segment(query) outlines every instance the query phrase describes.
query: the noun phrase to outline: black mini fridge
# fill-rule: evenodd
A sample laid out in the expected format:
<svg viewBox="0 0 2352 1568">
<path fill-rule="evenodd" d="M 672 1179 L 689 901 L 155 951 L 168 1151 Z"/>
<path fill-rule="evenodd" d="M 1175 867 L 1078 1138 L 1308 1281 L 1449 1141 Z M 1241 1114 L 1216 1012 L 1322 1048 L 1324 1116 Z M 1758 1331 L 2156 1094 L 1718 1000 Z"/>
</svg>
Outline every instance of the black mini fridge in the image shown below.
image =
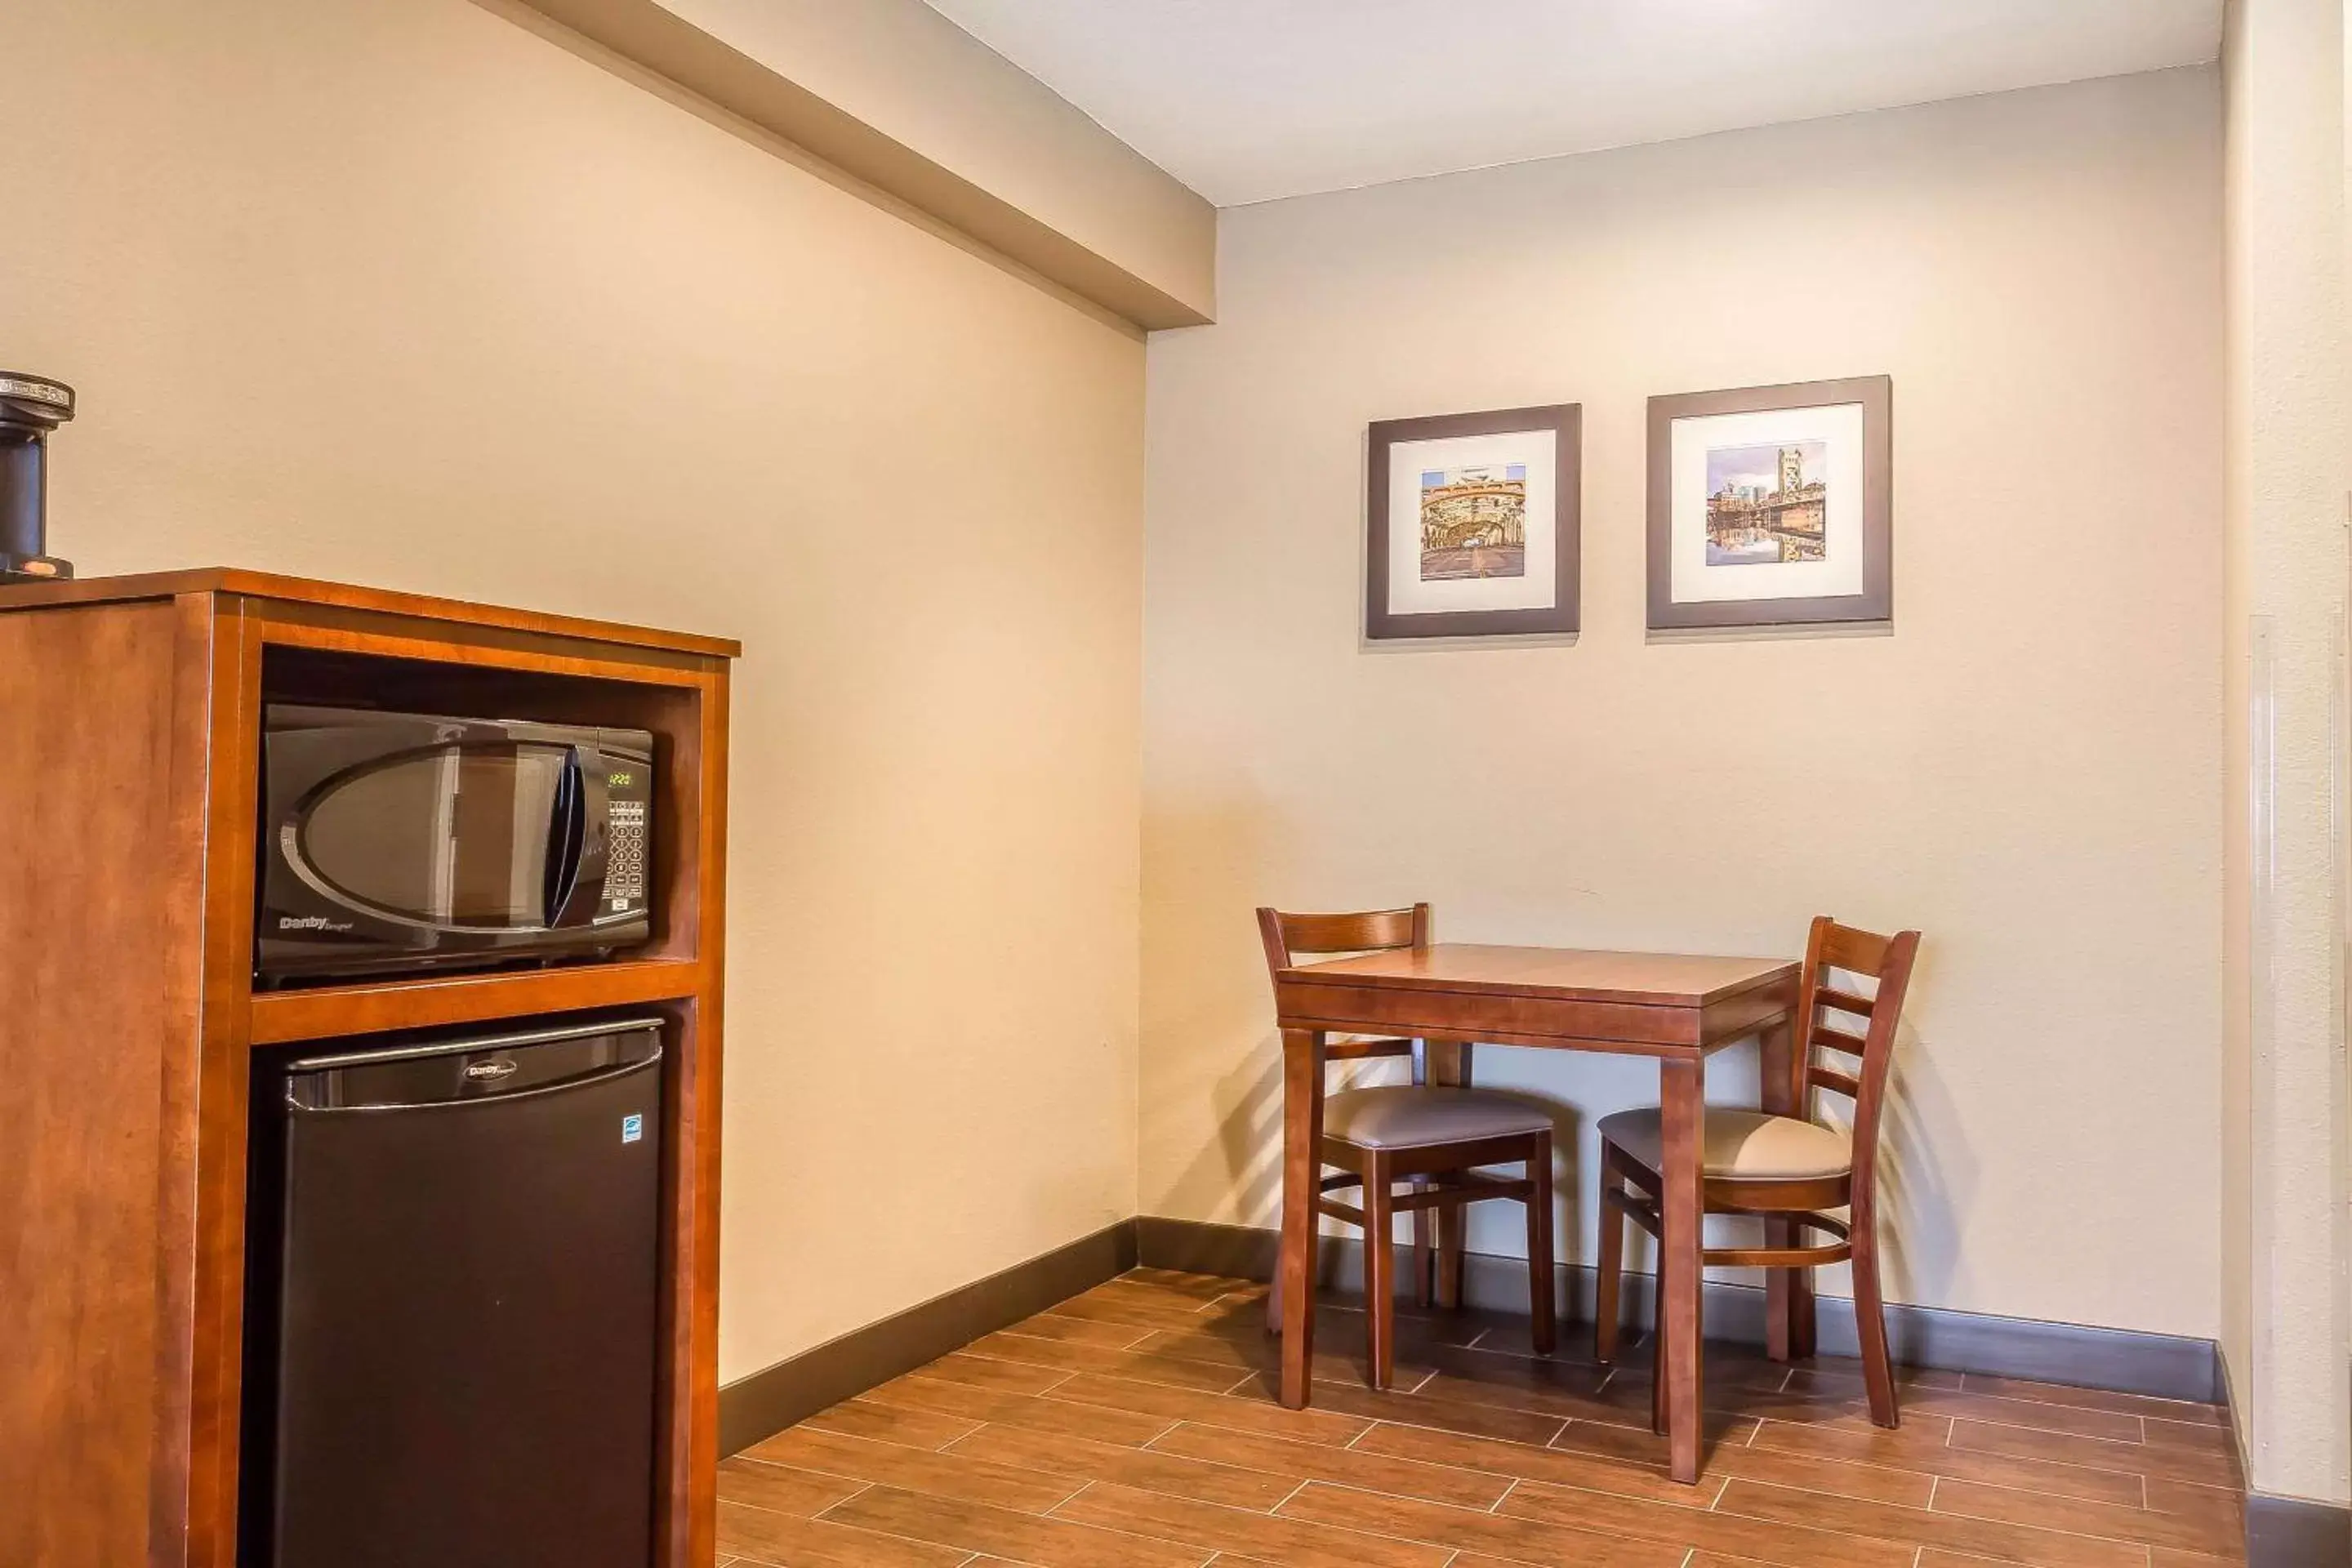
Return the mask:
<svg viewBox="0 0 2352 1568">
<path fill-rule="evenodd" d="M 241 1568 L 646 1568 L 651 1559 L 660 1231 L 661 1023 L 635 1019 L 299 1057 L 256 1080 L 248 1269 Z"/>
</svg>

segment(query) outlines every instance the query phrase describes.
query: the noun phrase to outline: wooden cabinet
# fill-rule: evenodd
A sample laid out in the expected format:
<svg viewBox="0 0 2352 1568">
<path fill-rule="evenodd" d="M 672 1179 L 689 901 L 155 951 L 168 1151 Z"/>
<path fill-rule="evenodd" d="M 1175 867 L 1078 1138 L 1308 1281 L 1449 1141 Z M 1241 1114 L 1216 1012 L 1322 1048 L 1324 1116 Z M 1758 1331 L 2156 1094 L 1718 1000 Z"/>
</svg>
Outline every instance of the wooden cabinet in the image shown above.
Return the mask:
<svg viewBox="0 0 2352 1568">
<path fill-rule="evenodd" d="M 235 1568 L 247 1110 L 254 1052 L 298 1042 L 625 1006 L 667 1017 L 663 1350 L 655 1563 L 661 1568 L 706 1568 L 714 1555 L 718 1178 L 730 641 L 223 570 L 0 588 L 0 1563 L 14 1568 Z M 278 699 L 631 726 L 656 735 L 653 941 L 617 962 L 254 992 L 252 966 L 261 705 Z"/>
</svg>

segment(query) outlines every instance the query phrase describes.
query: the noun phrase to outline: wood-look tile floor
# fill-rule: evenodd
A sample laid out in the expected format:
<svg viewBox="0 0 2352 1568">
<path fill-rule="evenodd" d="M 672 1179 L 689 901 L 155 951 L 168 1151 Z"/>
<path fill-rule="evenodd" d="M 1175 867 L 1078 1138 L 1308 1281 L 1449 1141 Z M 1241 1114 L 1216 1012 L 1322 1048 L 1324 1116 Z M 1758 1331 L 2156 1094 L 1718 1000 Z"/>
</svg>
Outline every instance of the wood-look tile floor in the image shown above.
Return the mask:
<svg viewBox="0 0 2352 1568">
<path fill-rule="evenodd" d="M 1373 1394 L 1361 1381 L 1361 1314 L 1333 1308 L 1319 1321 L 1316 1396 L 1309 1411 L 1286 1411 L 1272 1400 L 1261 1285 L 1141 1269 L 822 1414 L 721 1464 L 719 1560 L 751 1568 L 1541 1568 L 1568 1563 L 1625 1568 L 1957 1568 L 1998 1562 L 2055 1568 L 2215 1568 L 2244 1563 L 2235 1449 L 2219 1407 L 1924 1370 L 1906 1374 L 1899 1431 L 1869 1426 L 1855 1363 L 1824 1359 L 1792 1368 L 1737 1347 L 1710 1346 L 1706 1400 L 1712 1415 L 1706 1471 L 1696 1487 L 1666 1479 L 1662 1443 L 1648 1431 L 1647 1352 L 1637 1348 L 1613 1370 L 1591 1363 L 1589 1337 L 1570 1336 L 1558 1357 L 1533 1358 L 1522 1321 L 1446 1313 L 1402 1321 L 1397 1393 Z"/>
</svg>

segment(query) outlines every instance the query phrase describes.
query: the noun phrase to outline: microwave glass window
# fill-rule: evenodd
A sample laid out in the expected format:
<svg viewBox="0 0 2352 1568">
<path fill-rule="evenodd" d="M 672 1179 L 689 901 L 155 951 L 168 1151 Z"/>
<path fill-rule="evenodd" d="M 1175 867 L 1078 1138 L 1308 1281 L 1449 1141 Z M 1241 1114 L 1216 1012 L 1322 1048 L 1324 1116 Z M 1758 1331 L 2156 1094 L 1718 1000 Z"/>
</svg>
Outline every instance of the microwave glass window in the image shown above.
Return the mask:
<svg viewBox="0 0 2352 1568">
<path fill-rule="evenodd" d="M 447 917 L 458 924 L 494 926 L 539 925 L 547 921 L 547 867 L 556 805 L 569 753 L 554 747 L 470 748 L 457 752 L 459 779 L 453 812 Z"/>
<path fill-rule="evenodd" d="M 350 776 L 312 806 L 303 828 L 303 855 L 318 876 L 352 899 L 420 922 L 497 928 L 536 927 L 546 921 L 547 864 L 558 799 L 571 754 L 566 748 L 528 744 L 456 747 L 422 752 Z"/>
</svg>

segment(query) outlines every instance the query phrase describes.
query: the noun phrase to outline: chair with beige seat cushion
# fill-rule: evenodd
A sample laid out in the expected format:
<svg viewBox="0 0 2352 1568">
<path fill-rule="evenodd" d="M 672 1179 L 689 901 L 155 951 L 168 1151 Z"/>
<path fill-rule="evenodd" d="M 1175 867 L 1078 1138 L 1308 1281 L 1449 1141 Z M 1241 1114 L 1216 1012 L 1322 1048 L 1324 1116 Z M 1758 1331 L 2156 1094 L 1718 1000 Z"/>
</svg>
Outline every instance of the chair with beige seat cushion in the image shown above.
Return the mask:
<svg viewBox="0 0 2352 1568">
<path fill-rule="evenodd" d="M 1751 1215 L 1766 1219 L 1766 1246 L 1704 1249 L 1705 1264 L 1782 1269 L 1798 1307 L 1792 1343 L 1774 1349 L 1799 1357 L 1812 1354 L 1811 1268 L 1843 1261 L 1852 1262 L 1857 1327 L 1872 1420 L 1893 1428 L 1899 1419 L 1879 1280 L 1875 1205 L 1877 1146 L 1893 1045 L 1919 939 L 1916 931 L 1887 938 L 1844 927 L 1822 916 L 1813 921 L 1799 990 L 1793 1034 L 1796 1118 L 1708 1107 L 1701 1134 L 1704 1213 Z M 1618 1339 L 1625 1222 L 1629 1220 L 1660 1237 L 1664 1129 L 1659 1109 L 1622 1110 L 1601 1119 L 1602 1181 L 1595 1350 L 1603 1363 L 1614 1360 Z M 1843 1094 L 1855 1102 L 1851 1133 L 1811 1120 L 1810 1104 L 1814 1089 Z M 1857 1073 L 1819 1060 L 1828 1051 L 1860 1060 Z M 1838 982 L 1848 973 L 1876 984 L 1868 996 Z M 1822 1245 L 1796 1245 L 1800 1229 L 1818 1230 L 1832 1238 Z M 1864 1033 L 1826 1021 L 1825 1014 L 1863 1021 Z M 1663 1391 L 1667 1380 L 1659 1367 L 1654 1386 Z"/>
<path fill-rule="evenodd" d="M 1846 1133 L 1815 1123 L 1749 1110 L 1708 1109 L 1703 1133 L 1703 1159 L 1706 1176 L 1764 1181 L 1843 1176 L 1852 1167 L 1852 1140 Z M 1656 1170 L 1663 1164 L 1663 1118 L 1659 1110 L 1653 1108 L 1617 1112 L 1599 1123 L 1600 1133 L 1646 1169 Z"/>
<path fill-rule="evenodd" d="M 1552 1120 L 1545 1110 L 1517 1099 L 1470 1087 L 1470 1047 L 1400 1039 L 1318 1038 L 1326 1061 L 1411 1057 L 1412 1083 L 1350 1089 L 1325 1096 L 1319 1163 L 1342 1173 L 1321 1177 L 1317 1211 L 1360 1226 L 1366 1240 L 1366 1301 L 1372 1386 L 1385 1390 L 1392 1380 L 1394 1354 L 1394 1215 L 1413 1215 L 1415 1296 L 1424 1300 L 1433 1260 L 1424 1216 L 1437 1224 L 1434 1262 L 1440 1304 L 1459 1304 L 1465 1210 L 1471 1202 L 1507 1197 L 1526 1205 L 1533 1335 L 1537 1353 L 1549 1353 L 1554 1341 L 1551 1211 Z M 1269 973 L 1276 980 L 1300 959 L 1429 945 L 1430 906 L 1350 914 L 1287 914 L 1262 907 L 1257 912 Z M 1478 1174 L 1480 1167 L 1523 1163 L 1526 1174 L 1517 1180 Z M 1268 1295 L 1268 1327 L 1280 1330 L 1279 1290 Z M 1361 1208 L 1324 1194 L 1360 1187 Z"/>
</svg>

